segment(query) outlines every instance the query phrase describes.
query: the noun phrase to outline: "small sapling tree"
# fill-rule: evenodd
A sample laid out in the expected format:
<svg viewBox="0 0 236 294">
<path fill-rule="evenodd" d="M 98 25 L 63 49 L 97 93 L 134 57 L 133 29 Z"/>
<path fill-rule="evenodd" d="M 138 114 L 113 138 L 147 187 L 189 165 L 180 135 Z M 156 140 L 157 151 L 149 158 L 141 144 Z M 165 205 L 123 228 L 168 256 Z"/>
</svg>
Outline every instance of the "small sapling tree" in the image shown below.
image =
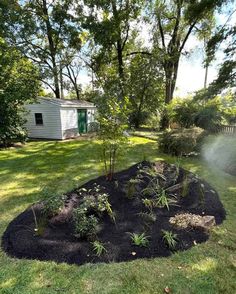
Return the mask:
<svg viewBox="0 0 236 294">
<path fill-rule="evenodd" d="M 104 166 L 105 174 L 108 181 L 113 180 L 113 177 L 118 154 L 127 141 L 127 136 L 125 135 L 125 131 L 127 119 L 127 114 L 126 101 L 124 104 L 124 101 L 120 102 L 114 99 L 109 99 L 104 107 L 101 107 L 98 117 L 98 121 L 100 125 L 99 137 L 102 141 L 101 147 L 102 159 Z"/>
</svg>

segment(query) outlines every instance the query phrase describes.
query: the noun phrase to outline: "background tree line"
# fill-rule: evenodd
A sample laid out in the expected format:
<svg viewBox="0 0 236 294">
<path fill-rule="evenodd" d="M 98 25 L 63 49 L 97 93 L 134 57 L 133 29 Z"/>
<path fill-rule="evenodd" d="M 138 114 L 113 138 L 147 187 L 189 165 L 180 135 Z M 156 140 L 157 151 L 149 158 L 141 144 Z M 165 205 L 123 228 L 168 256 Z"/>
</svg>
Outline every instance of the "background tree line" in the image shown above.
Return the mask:
<svg viewBox="0 0 236 294">
<path fill-rule="evenodd" d="M 212 62 L 219 44 L 228 40 L 229 45 L 224 51 L 226 57 L 217 78 L 208 88 L 196 94 L 203 99 L 209 99 L 214 97 L 226 86 L 235 86 L 235 61 L 231 59 L 235 51 L 235 27 L 226 25 L 218 27 L 214 17 L 216 12 L 230 2 L 223 0 L 193 0 L 189 1 L 181 0 L 154 0 L 150 1 L 136 0 L 85 0 L 81 1 L 69 0 L 0 0 L 0 35 L 2 44 L 8 48 L 8 54 L 20 56 L 20 62 L 25 59 L 25 66 L 34 68 L 34 74 L 28 74 L 36 79 L 25 99 L 31 99 L 38 91 L 42 95 L 52 95 L 57 98 L 71 97 L 79 99 L 92 100 L 102 107 L 111 99 L 117 100 L 122 105 L 128 108 L 128 122 L 138 128 L 145 121 L 146 117 L 158 109 L 162 116 L 161 126 L 165 129 L 169 124 L 169 118 L 167 107 L 173 99 L 181 56 L 189 53 L 186 49 L 186 44 L 191 35 L 195 35 L 200 39 L 205 38 L 206 44 L 206 66 Z M 85 71 L 91 73 L 91 87 L 83 92 L 78 74 Z M 142 40 L 142 27 L 148 27 L 148 43 Z M 2 97 L 6 97 L 4 87 L 0 85 Z M 8 59 L 9 65 L 12 60 L 19 62 L 13 57 Z M 7 66 L 5 58 L 2 67 Z M 1 48 L 0 54 L 3 55 L 4 49 Z M 41 86 L 39 91 L 39 81 Z"/>
</svg>

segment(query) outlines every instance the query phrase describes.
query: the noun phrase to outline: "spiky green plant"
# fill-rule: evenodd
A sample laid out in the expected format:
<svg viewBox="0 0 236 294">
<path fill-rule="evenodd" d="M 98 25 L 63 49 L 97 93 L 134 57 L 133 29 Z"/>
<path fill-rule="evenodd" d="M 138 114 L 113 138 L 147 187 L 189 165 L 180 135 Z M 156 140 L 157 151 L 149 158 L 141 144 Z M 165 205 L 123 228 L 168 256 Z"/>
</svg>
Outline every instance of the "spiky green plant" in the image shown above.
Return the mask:
<svg viewBox="0 0 236 294">
<path fill-rule="evenodd" d="M 145 235 L 145 233 L 138 234 L 136 233 L 130 233 L 130 235 L 132 242 L 135 246 L 144 247 L 148 247 L 149 243 L 148 237 L 149 239 L 149 237 Z"/>
<path fill-rule="evenodd" d="M 173 233 L 172 231 L 162 230 L 163 239 L 165 243 L 171 250 L 175 249 L 175 248 L 177 244 L 178 238 L 177 239 L 177 234 Z"/>
<path fill-rule="evenodd" d="M 95 240 L 95 241 L 91 243 L 93 247 L 93 251 L 95 251 L 95 253 L 99 258 L 103 253 L 107 252 L 107 249 L 105 248 L 103 243 L 97 240 Z"/>
</svg>

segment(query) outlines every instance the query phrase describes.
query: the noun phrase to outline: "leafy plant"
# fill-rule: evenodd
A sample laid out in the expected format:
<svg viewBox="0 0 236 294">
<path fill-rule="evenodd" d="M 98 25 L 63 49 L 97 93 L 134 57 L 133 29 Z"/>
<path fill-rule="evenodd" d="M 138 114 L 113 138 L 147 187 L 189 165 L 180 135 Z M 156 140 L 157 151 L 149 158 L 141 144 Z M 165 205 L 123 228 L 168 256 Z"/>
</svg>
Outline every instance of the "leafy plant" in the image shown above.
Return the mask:
<svg viewBox="0 0 236 294">
<path fill-rule="evenodd" d="M 144 247 L 148 247 L 149 243 L 148 237 L 149 239 L 149 237 L 145 235 L 145 233 L 138 234 L 136 233 L 130 233 L 131 238 L 132 242 L 135 246 Z"/>
<path fill-rule="evenodd" d="M 203 129 L 202 129 L 194 127 L 193 128 L 185 129 L 181 129 L 164 132 L 160 137 L 159 140 L 159 147 L 162 152 L 173 155 L 174 156 L 181 156 L 190 154 L 193 152 L 198 152 L 204 137 L 205 137 L 206 134 Z"/>
<path fill-rule="evenodd" d="M 172 231 L 162 230 L 163 239 L 165 243 L 169 248 L 173 250 L 176 247 L 178 239 L 177 238 L 177 234 L 174 234 Z"/>
<path fill-rule="evenodd" d="M 78 191 L 80 196 L 81 195 L 83 199 L 81 204 L 80 205 L 80 209 L 85 209 L 89 211 L 96 211 L 96 213 L 101 214 L 106 211 L 109 215 L 112 215 L 113 211 L 108 199 L 109 197 L 108 193 L 102 192 L 102 187 L 100 187 L 100 185 L 95 184 L 93 188 L 90 189 L 82 188 Z"/>
<path fill-rule="evenodd" d="M 143 168 L 139 169 L 139 173 L 143 179 L 144 178 L 146 177 L 150 180 L 154 180 L 154 179 L 158 181 L 157 177 L 158 178 L 160 178 L 165 181 L 166 179 L 162 172 L 159 172 L 161 171 L 157 169 L 155 165 L 150 165 L 152 166 L 144 166 Z"/>
<path fill-rule="evenodd" d="M 154 213 L 150 212 L 149 213 L 147 212 L 142 212 L 138 214 L 146 223 L 154 223 L 156 220 L 156 215 Z"/>
<path fill-rule="evenodd" d="M 104 253 L 108 251 L 106 249 L 103 244 L 103 243 L 97 240 L 95 240 L 95 241 L 91 243 L 93 247 L 93 251 L 95 251 L 96 255 L 99 257 Z"/>
<path fill-rule="evenodd" d="M 107 99 L 106 102 L 106 109 L 99 109 L 98 123 L 100 124 L 99 137 L 102 141 L 101 148 L 101 155 L 104 166 L 105 173 L 107 180 L 111 181 L 113 178 L 115 167 L 116 162 L 118 157 L 118 153 L 125 144 L 127 142 L 127 138 L 124 133 L 126 126 L 127 119 L 126 112 L 125 101 L 119 102 L 114 99 Z"/>
<path fill-rule="evenodd" d="M 76 208 L 78 209 L 74 209 L 73 213 L 73 217 L 75 234 L 82 238 L 83 237 L 91 237 L 95 235 L 97 230 L 98 220 L 94 215 L 91 215 L 87 216 L 86 213 L 86 209 Z"/>
<path fill-rule="evenodd" d="M 183 182 L 183 184 L 181 196 L 184 197 L 188 194 L 189 190 L 189 181 L 187 176 L 185 176 Z"/>
<path fill-rule="evenodd" d="M 159 181 L 158 179 L 154 178 L 152 179 L 151 179 L 147 187 L 142 190 L 142 193 L 143 195 L 154 196 L 154 197 L 158 195 L 159 193 L 160 188 Z"/>
<path fill-rule="evenodd" d="M 168 195 L 164 189 L 163 188 L 156 198 L 156 202 L 155 202 L 157 207 L 166 207 L 169 211 L 169 207 L 172 203 L 173 204 L 177 202 L 172 198 L 171 200 Z"/>
<path fill-rule="evenodd" d="M 65 195 L 60 194 L 56 194 L 56 193 L 47 188 L 45 188 L 42 190 L 43 198 L 43 211 L 45 215 L 49 216 L 53 216 L 59 213 L 62 208 L 63 208 L 65 199 Z"/>
<path fill-rule="evenodd" d="M 146 199 L 142 199 L 142 201 L 145 207 L 151 212 L 155 206 L 155 204 L 153 200 L 152 199 L 144 198 Z"/>
<path fill-rule="evenodd" d="M 137 178 L 133 178 L 135 179 L 131 179 L 127 182 L 126 189 L 126 195 L 128 199 L 132 199 L 135 195 L 137 191 L 136 189 L 136 185 L 141 182 L 141 179 Z"/>
</svg>

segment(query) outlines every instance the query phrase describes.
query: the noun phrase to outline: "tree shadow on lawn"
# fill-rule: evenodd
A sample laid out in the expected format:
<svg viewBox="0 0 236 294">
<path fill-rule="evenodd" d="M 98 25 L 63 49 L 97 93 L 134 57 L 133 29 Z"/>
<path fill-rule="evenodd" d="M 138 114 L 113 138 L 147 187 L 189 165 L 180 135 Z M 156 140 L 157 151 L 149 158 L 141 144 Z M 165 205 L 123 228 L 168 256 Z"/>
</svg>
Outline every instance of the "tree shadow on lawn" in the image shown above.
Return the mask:
<svg viewBox="0 0 236 294">
<path fill-rule="evenodd" d="M 104 293 L 107 289 L 111 289 L 115 293 L 125 292 L 128 293 L 143 293 L 144 289 L 153 293 L 162 293 L 165 286 L 168 286 L 174 290 L 176 289 L 181 293 L 206 293 L 203 289 L 208 289 L 210 293 L 216 293 L 220 290 L 228 289 L 228 294 L 233 289 L 231 280 L 227 283 L 221 285 L 221 281 L 226 278 L 227 274 L 221 276 L 219 273 L 229 270 L 225 265 L 219 264 L 220 260 L 216 260 L 213 267 L 208 268 L 205 272 L 196 268 L 192 271 L 190 264 L 188 270 L 176 269 L 178 264 L 174 261 L 184 260 L 192 256 L 195 261 L 192 265 L 200 263 L 200 256 L 204 256 L 205 249 L 205 243 L 203 246 L 194 248 L 187 252 L 179 253 L 170 258 L 158 258 L 151 260 L 138 260 L 128 263 L 111 264 L 85 265 L 79 267 L 62 264 L 58 265 L 53 262 L 43 262 L 11 259 L 1 252 L 0 255 L 2 264 L 0 271 L 1 278 L 0 289 L 10 293 L 22 293 L 38 291 L 37 293 L 58 293 L 58 291 L 78 291 L 81 293 Z M 21 185 L 22 189 L 27 186 L 35 188 L 36 190 L 40 187 L 40 183 L 43 182 L 47 185 L 60 182 L 66 177 L 68 183 L 62 187 L 66 191 L 76 177 L 79 184 L 92 178 L 96 177 L 97 169 L 89 170 L 95 163 L 93 159 L 88 163 L 86 158 L 86 163 L 78 159 L 71 154 L 67 154 L 67 159 L 71 157 L 71 162 L 64 161 L 72 166 L 72 171 L 69 175 L 65 174 L 59 176 L 52 173 L 49 179 L 48 172 L 44 175 L 37 171 L 32 157 L 32 170 L 29 171 L 28 176 L 34 174 L 34 179 L 29 179 L 21 180 Z M 1 231 L 4 229 L 12 218 L 23 210 L 21 207 L 25 207 L 39 198 L 39 191 L 22 196 L 18 195 L 12 195 L 0 202 L 1 209 L 0 214 L 7 210 L 7 215 L 1 218 Z M 122 159 L 117 168 L 122 169 L 134 163 L 142 160 L 142 154 L 149 152 L 148 159 L 161 158 L 174 162 L 176 159 L 169 157 L 163 156 L 159 153 L 155 142 L 148 143 L 136 143 L 132 146 L 128 147 L 128 158 Z M 185 166 L 198 172 L 202 171 L 202 167 L 197 161 L 192 164 L 192 159 L 188 160 L 183 160 Z M 17 165 L 23 165 L 22 170 L 27 167 L 26 158 L 20 158 Z M 42 161 L 40 164 L 42 169 L 48 167 L 48 160 L 41 157 Z M 9 169 L 10 176 L 13 173 L 17 174 L 12 165 Z M 82 170 L 87 172 L 81 177 L 77 177 Z M 233 189 L 232 196 L 235 194 L 235 187 L 233 186 L 228 189 Z M 52 154 L 53 162 L 59 157 Z M 94 143 L 89 142 L 92 152 Z M 176 263 L 176 268 L 169 269 Z M 224 187 L 220 191 L 225 192 Z M 212 250 L 208 248 L 213 254 L 214 248 Z M 163 271 L 164 277 L 160 276 Z M 95 153 L 93 158 L 97 159 Z M 233 274 L 231 270 L 229 277 Z"/>
</svg>

